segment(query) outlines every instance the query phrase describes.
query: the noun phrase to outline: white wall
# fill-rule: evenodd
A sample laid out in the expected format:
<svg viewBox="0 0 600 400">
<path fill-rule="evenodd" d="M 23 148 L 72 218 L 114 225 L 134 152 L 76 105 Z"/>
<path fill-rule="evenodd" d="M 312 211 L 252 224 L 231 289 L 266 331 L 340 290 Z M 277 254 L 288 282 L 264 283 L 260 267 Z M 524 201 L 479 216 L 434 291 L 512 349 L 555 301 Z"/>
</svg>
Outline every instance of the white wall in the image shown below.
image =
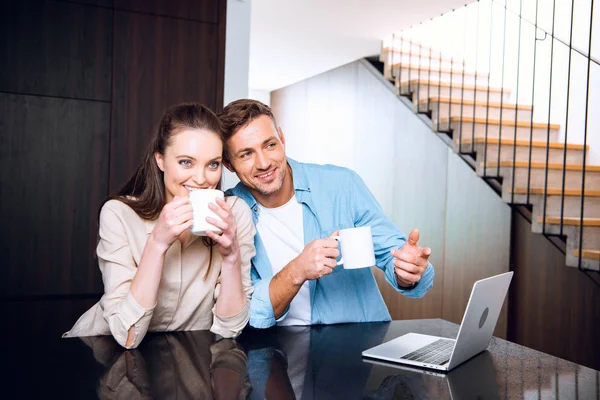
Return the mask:
<svg viewBox="0 0 600 400">
<path fill-rule="evenodd" d="M 224 100 L 224 106 L 237 99 L 248 97 L 249 63 L 250 39 L 251 1 L 227 0 L 226 36 L 225 65 Z M 232 187 L 239 181 L 235 175 L 223 168 L 222 184 L 222 188 L 225 189 Z"/>
</svg>

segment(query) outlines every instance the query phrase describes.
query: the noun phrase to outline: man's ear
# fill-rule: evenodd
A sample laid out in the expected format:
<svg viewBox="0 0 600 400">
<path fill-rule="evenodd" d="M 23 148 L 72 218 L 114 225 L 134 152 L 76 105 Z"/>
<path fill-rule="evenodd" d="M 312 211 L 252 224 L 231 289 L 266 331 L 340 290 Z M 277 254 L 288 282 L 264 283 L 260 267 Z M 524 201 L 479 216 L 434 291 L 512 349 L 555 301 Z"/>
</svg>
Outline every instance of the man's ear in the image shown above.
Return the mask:
<svg viewBox="0 0 600 400">
<path fill-rule="evenodd" d="M 154 155 L 155 160 L 159 169 L 163 172 L 164 172 L 164 162 L 162 154 L 158 153 L 160 152 L 155 152 Z"/>
<path fill-rule="evenodd" d="M 285 137 L 283 131 L 281 127 L 278 127 L 280 128 L 276 128 L 278 129 L 279 137 L 283 145 L 285 146 Z"/>
</svg>

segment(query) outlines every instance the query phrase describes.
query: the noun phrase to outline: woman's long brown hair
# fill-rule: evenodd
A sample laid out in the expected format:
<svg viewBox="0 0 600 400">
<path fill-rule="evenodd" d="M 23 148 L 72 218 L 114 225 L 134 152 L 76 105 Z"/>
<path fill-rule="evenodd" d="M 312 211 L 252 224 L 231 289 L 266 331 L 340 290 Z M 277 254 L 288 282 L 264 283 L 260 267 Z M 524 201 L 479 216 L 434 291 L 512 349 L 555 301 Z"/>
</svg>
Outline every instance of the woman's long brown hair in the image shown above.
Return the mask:
<svg viewBox="0 0 600 400">
<path fill-rule="evenodd" d="M 221 124 L 217 116 L 208 108 L 203 105 L 195 103 L 184 103 L 173 106 L 165 113 L 155 134 L 141 162 L 133 176 L 128 180 L 118 193 L 108 197 L 105 202 L 112 199 L 119 200 L 134 210 L 141 218 L 152 221 L 157 219 L 166 203 L 166 192 L 163 173 L 158 167 L 155 157 L 156 153 L 164 155 L 173 135 L 185 129 L 195 129 L 213 132 L 223 139 Z M 210 248 L 210 264 L 205 276 L 208 276 L 212 262 L 212 248 L 215 242 L 203 236 L 203 243 Z"/>
</svg>

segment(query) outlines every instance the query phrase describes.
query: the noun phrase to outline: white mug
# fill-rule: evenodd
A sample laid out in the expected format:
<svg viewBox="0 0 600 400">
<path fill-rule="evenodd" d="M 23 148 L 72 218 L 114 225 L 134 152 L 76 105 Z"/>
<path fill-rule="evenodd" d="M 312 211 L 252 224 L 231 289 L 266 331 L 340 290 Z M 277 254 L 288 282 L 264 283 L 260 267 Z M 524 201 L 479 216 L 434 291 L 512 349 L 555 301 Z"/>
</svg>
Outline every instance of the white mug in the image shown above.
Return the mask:
<svg viewBox="0 0 600 400">
<path fill-rule="evenodd" d="M 340 248 L 342 257 L 337 265 L 343 264 L 343 269 L 355 269 L 375 266 L 375 258 L 374 251 L 371 228 L 370 226 L 363 226 L 354 228 L 344 229 L 339 231 L 339 236 L 332 237 L 340 242 Z"/>
<path fill-rule="evenodd" d="M 222 233 L 221 229 L 218 228 L 206 221 L 207 216 L 217 220 L 222 221 L 222 219 L 207 206 L 211 203 L 216 203 L 216 198 L 224 199 L 224 193 L 217 189 L 198 189 L 190 192 L 189 198 L 193 209 L 193 226 L 190 228 L 192 233 L 198 236 L 206 236 L 206 231 L 212 231 L 218 234 Z"/>
</svg>

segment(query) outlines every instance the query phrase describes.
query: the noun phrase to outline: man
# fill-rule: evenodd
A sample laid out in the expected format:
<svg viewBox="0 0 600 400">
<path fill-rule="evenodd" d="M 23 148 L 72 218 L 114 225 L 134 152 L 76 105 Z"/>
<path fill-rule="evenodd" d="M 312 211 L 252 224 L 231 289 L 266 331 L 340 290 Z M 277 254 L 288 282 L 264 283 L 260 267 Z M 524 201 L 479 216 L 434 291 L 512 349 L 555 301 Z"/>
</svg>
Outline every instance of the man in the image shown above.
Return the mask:
<svg viewBox="0 0 600 400">
<path fill-rule="evenodd" d="M 391 319 L 370 268 L 347 270 L 335 265 L 340 254 L 337 241 L 331 237 L 341 229 L 371 225 L 377 266 L 385 272 L 386 279 L 394 289 L 409 297 L 421 298 L 432 285 L 435 271 L 428 261 L 432 249 L 418 247 L 419 232 L 413 229 L 408 240 L 387 217 L 360 177 L 349 169 L 335 166 L 299 163 L 285 156 L 285 138 L 269 107 L 257 101 L 245 99 L 231 102 L 220 114 L 225 134 L 225 166 L 239 177 L 241 183 L 227 192 L 241 198 L 251 207 L 257 231 L 255 238 L 256 254 L 252 261 L 251 274 L 254 290 L 250 306 L 250 325 L 257 328 L 267 328 L 274 325 L 300 325 L 384 321 Z"/>
</svg>

